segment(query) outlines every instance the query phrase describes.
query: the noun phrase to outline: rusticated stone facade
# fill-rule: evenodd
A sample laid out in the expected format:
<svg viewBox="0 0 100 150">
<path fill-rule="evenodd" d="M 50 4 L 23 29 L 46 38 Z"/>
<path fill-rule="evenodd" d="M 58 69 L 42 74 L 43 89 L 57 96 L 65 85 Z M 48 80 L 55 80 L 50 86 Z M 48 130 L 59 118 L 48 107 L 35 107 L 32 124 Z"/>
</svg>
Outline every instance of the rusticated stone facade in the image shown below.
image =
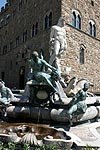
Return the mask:
<svg viewBox="0 0 100 150">
<path fill-rule="evenodd" d="M 37 50 L 40 52 L 42 48 L 44 53 L 44 57 L 48 62 L 49 56 L 49 41 L 50 29 L 51 25 L 56 24 L 60 16 L 66 16 L 66 28 L 67 36 L 66 38 L 68 47 L 66 51 L 62 54 L 61 59 L 62 70 L 65 70 L 66 66 L 71 67 L 71 74 L 70 72 L 71 77 L 76 76 L 79 78 L 86 78 L 94 83 L 93 91 L 100 91 L 100 73 L 99 69 L 100 57 L 100 25 L 99 27 L 100 21 L 100 0 L 83 0 L 85 1 L 77 0 L 38 0 L 40 1 L 34 0 L 8 0 L 8 5 L 1 11 L 0 16 L 0 56 L 0 76 L 6 83 L 9 87 L 13 87 L 22 88 L 25 83 L 28 71 L 28 64 L 27 60 L 30 56 L 30 55 L 33 50 Z M 72 15 L 73 9 L 80 13 L 81 19 L 81 29 L 77 29 L 76 27 L 72 26 Z M 92 19 L 96 26 L 96 36 L 94 37 L 89 34 L 89 21 Z M 80 50 L 82 47 L 84 50 L 84 63 L 80 63 Z M 48 25 L 48 21 L 46 25 L 46 15 L 49 20 L 49 27 Z M 35 34 L 32 34 L 33 24 L 34 26 L 34 30 Z M 51 20 L 49 19 L 51 13 L 52 15 Z M 1 20 L 4 19 L 4 23 L 3 20 Z"/>
<path fill-rule="evenodd" d="M 49 39 L 50 29 L 51 25 L 48 25 L 48 21 L 46 26 L 45 21 L 46 15 L 48 18 L 51 12 L 52 16 L 52 24 L 56 24 L 61 14 L 61 3 L 60 1 L 42 0 L 39 1 L 35 0 L 9 0 L 7 6 L 6 4 L 6 8 L 2 9 L 2 10 L 0 14 L 0 22 L 1 20 L 0 29 L 0 76 L 6 83 L 9 87 L 12 87 L 23 88 L 23 84 L 25 84 L 26 79 L 28 72 L 28 64 L 27 57 L 30 57 L 30 53 L 34 50 L 38 50 L 40 52 L 42 48 L 44 52 L 44 56 L 48 61 L 49 53 Z M 8 21 L 6 24 L 7 15 L 9 15 Z M 34 35 L 32 32 L 33 26 L 34 24 Z M 36 26 L 37 23 L 37 28 Z"/>
<path fill-rule="evenodd" d="M 67 34 L 67 38 L 68 48 L 67 50 L 62 57 L 62 64 L 67 65 L 72 67 L 71 76 L 76 76 L 80 78 L 87 78 L 92 82 L 94 83 L 94 86 L 92 90 L 96 91 L 100 91 L 100 71 L 99 67 L 100 63 L 100 6 L 100 1 L 98 0 L 94 1 L 90 0 L 86 1 L 88 0 L 83 1 L 79 0 L 69 1 L 71 0 L 63 0 L 62 3 L 62 14 L 65 15 L 66 15 L 68 25 L 66 26 Z M 79 11 L 81 15 L 82 19 L 82 25 L 81 30 L 78 30 L 69 25 L 70 23 L 71 25 L 72 18 L 71 14 L 73 9 L 75 9 Z M 93 37 L 89 35 L 89 20 L 93 19 L 96 25 L 96 37 Z M 84 45 L 84 64 L 80 64 L 80 48 L 83 47 Z"/>
</svg>

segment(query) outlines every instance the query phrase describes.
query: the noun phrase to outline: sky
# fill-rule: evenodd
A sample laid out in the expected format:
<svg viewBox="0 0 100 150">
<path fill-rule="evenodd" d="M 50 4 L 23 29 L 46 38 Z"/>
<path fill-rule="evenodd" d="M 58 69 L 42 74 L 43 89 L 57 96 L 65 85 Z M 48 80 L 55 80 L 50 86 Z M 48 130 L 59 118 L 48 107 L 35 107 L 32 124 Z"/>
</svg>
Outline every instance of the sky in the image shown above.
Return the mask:
<svg viewBox="0 0 100 150">
<path fill-rule="evenodd" d="M 6 0 L 0 0 L 0 9 L 1 11 L 1 7 L 4 6 L 5 6 Z"/>
</svg>

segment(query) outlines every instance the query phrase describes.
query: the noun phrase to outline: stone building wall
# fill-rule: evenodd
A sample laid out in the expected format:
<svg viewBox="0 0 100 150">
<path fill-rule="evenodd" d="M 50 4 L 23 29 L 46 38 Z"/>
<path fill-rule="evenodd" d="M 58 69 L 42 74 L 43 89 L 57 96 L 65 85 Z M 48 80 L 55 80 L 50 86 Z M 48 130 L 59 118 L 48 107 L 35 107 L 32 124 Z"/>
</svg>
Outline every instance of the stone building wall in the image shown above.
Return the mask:
<svg viewBox="0 0 100 150">
<path fill-rule="evenodd" d="M 93 90 L 99 91 L 100 83 L 100 71 L 99 67 L 100 59 L 100 41 L 97 40 L 82 32 L 78 31 L 71 27 L 71 29 L 68 25 L 68 28 L 73 32 L 69 32 L 67 36 L 68 40 L 67 45 L 68 43 L 68 48 L 64 53 L 62 56 L 61 61 L 62 67 L 63 65 L 62 70 L 65 70 L 66 66 L 71 67 L 71 71 L 70 75 L 71 77 L 75 76 L 79 78 L 86 78 L 94 84 Z M 84 64 L 80 64 L 80 47 L 81 47 L 83 43 L 82 38 L 84 38 L 85 42 L 85 47 L 86 45 L 85 52 L 85 60 Z M 75 34 L 73 34 L 74 32 L 75 30 Z"/>
<path fill-rule="evenodd" d="M 52 15 L 52 24 L 56 24 L 61 14 L 61 1 L 57 2 L 58 1 L 44 0 L 39 1 L 35 0 L 28 0 L 26 3 L 26 0 L 22 0 L 22 4 L 20 0 L 9 0 L 9 5 L 5 8 L 4 8 L 0 14 L 0 21 L 2 18 L 7 19 L 5 18 L 7 14 L 10 14 L 9 22 L 5 25 L 5 22 L 4 24 L 0 29 L 0 33 L 3 38 L 4 36 L 4 40 L 2 37 L 2 42 L 0 46 L 0 52 L 1 56 L 0 60 L 2 63 L 2 65 L 0 65 L 0 74 L 5 73 L 4 79 L 7 85 L 11 87 L 15 87 L 15 85 L 18 89 L 20 87 L 19 82 L 21 82 L 20 79 L 21 68 L 25 68 L 25 75 L 24 77 L 25 79 L 24 84 L 26 81 L 26 79 L 28 71 L 28 64 L 27 57 L 29 57 L 33 50 L 37 50 L 39 53 L 42 48 L 44 52 L 44 57 L 47 61 L 49 57 L 49 44 L 50 26 L 46 29 L 44 29 L 44 21 L 47 14 L 48 17 L 51 11 Z M 38 23 L 38 34 L 33 37 L 32 36 L 32 26 L 36 24 L 37 21 Z M 24 42 L 22 41 L 23 31 L 24 33 L 27 29 L 27 40 Z M 7 45 L 7 49 L 5 53 L 3 55 L 3 49 L 4 45 Z M 16 45 L 16 37 L 18 37 L 19 35 L 19 43 L 17 47 Z M 12 48 L 10 51 L 10 44 L 12 41 Z M 5 61 L 3 63 L 1 60 L 2 56 Z M 28 51 L 26 50 L 29 49 Z"/>
<path fill-rule="evenodd" d="M 85 1 L 77 0 L 38 0 L 40 1 L 34 0 L 22 0 L 22 4 L 20 4 L 21 0 L 7 0 L 11 5 L 6 7 L 0 14 L 0 20 L 4 17 L 9 14 L 11 15 L 7 24 L 0 28 L 0 74 L 5 71 L 5 76 L 4 80 L 9 87 L 14 87 L 15 85 L 18 89 L 20 87 L 19 83 L 20 82 L 20 74 L 24 71 L 25 76 L 21 76 L 25 78 L 24 83 L 25 83 L 28 71 L 28 64 L 27 59 L 34 49 L 39 51 L 39 53 L 42 48 L 44 52 L 44 57 L 48 62 L 49 56 L 49 42 L 50 28 L 44 29 L 44 24 L 45 16 L 52 12 L 52 25 L 56 24 L 60 16 L 66 16 L 66 28 L 67 38 L 66 36 L 68 46 L 66 51 L 62 54 L 61 59 L 62 70 L 65 70 L 66 66 L 71 67 L 71 71 L 70 75 L 71 77 L 76 76 L 79 78 L 86 78 L 93 82 L 94 86 L 93 90 L 98 91 L 100 90 L 100 73 L 99 69 L 100 57 L 100 25 L 99 27 L 100 21 L 100 0 L 83 0 Z M 79 13 L 80 11 L 82 22 L 82 26 L 81 30 L 78 29 L 72 26 L 72 10 L 76 9 Z M 89 26 L 89 20 L 93 20 L 96 25 L 96 37 L 90 36 L 88 30 Z M 31 36 L 32 26 L 38 21 L 38 34 L 33 37 Z M 80 64 L 80 48 L 84 46 L 84 56 L 85 54 L 84 64 Z M 22 42 L 22 36 L 24 31 L 28 30 L 27 31 L 27 39 L 25 43 Z M 2 49 L 7 43 L 7 52 L 4 54 L 2 54 Z M 16 36 L 20 38 L 18 46 L 16 46 Z M 12 41 L 12 49 L 10 49 L 10 44 Z"/>
<path fill-rule="evenodd" d="M 100 6 L 100 1 L 98 0 L 94 1 L 90 0 L 86 1 L 77 0 L 73 1 L 67 0 L 62 0 L 62 15 L 66 16 L 67 24 L 66 23 L 67 38 L 66 36 L 68 47 L 67 49 L 62 56 L 61 61 L 62 66 L 62 70 L 64 70 L 66 67 L 67 66 L 72 68 L 70 74 L 72 78 L 72 76 L 76 76 L 79 78 L 86 78 L 93 82 L 94 86 L 92 89 L 92 90 L 96 91 L 100 91 L 100 71 L 99 67 L 100 63 L 100 25 L 99 27 L 100 21 Z M 72 18 L 72 11 L 73 9 L 77 10 L 80 12 L 82 19 L 82 26 L 81 30 L 76 29 L 76 28 L 71 26 Z M 96 37 L 93 37 L 89 35 L 89 21 L 90 19 L 94 20 L 94 21 L 96 24 Z M 85 60 L 84 64 L 80 64 L 80 49 L 83 45 L 84 46 L 84 50 Z M 92 2 L 94 2 L 93 5 L 92 7 Z"/>
</svg>

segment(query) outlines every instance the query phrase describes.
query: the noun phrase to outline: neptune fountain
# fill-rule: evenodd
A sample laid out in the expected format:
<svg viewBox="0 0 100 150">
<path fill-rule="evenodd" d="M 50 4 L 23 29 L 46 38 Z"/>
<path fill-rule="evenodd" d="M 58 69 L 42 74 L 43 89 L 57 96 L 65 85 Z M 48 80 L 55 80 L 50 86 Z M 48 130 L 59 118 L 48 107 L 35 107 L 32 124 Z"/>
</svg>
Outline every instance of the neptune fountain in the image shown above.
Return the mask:
<svg viewBox="0 0 100 150">
<path fill-rule="evenodd" d="M 28 142 L 30 145 L 41 146 L 44 144 L 54 144 L 58 146 L 60 142 L 61 147 L 71 147 L 73 144 L 73 135 L 65 130 L 62 126 L 66 126 L 66 129 L 71 128 L 73 124 L 77 124 L 85 121 L 92 120 L 97 121 L 100 116 L 100 99 L 93 94 L 87 91 L 92 84 L 86 79 L 81 79 L 76 82 L 76 78 L 74 76 L 67 84 L 64 79 L 63 72 L 61 72 L 60 63 L 60 57 L 63 52 L 67 47 L 67 43 L 66 43 L 65 39 L 64 18 L 61 17 L 58 24 L 52 27 L 50 38 L 50 42 L 51 46 L 50 51 L 50 58 L 49 63 L 44 60 L 43 57 L 39 57 L 39 53 L 37 51 L 33 51 L 31 57 L 28 61 L 30 70 L 28 74 L 26 85 L 23 91 L 19 90 L 15 90 L 11 91 L 8 87 L 6 87 L 4 82 L 0 79 L 0 108 L 1 118 L 3 119 L 5 118 L 8 123 L 4 129 L 3 124 L 0 127 L 0 140 L 5 140 L 8 142 L 10 141 L 19 143 L 23 143 Z M 21 125 L 13 123 L 12 127 L 9 122 L 16 120 L 19 121 L 21 120 L 25 122 L 36 123 L 33 127 L 31 124 L 28 125 L 21 123 Z M 59 124 L 59 130 L 55 126 Z M 46 124 L 45 126 L 40 124 Z M 62 41 L 64 37 L 64 42 Z M 61 43 L 63 45 L 60 47 Z M 56 32 L 53 31 L 56 30 Z M 59 32 L 59 37 L 58 35 Z"/>
<path fill-rule="evenodd" d="M 78 91 L 74 96 L 69 98 L 64 91 L 64 90 L 60 82 L 61 76 L 61 75 L 60 71 L 56 68 L 47 63 L 44 59 L 41 59 L 36 51 L 35 50 L 32 54 L 32 58 L 29 60 L 30 70 L 26 84 L 24 92 L 20 98 L 15 97 L 10 90 L 9 88 L 10 93 L 9 100 L 8 99 L 7 100 L 8 95 L 1 95 L 1 100 L 0 100 L 3 105 L 5 111 L 8 118 L 20 118 L 29 119 L 42 121 L 53 122 L 68 123 L 72 123 L 76 118 L 76 122 L 81 121 L 79 120 L 84 120 L 84 115 L 88 114 L 88 109 L 90 109 L 95 112 L 93 116 L 90 115 L 90 119 L 94 118 L 98 116 L 98 109 L 94 106 L 92 106 L 88 108 L 88 103 L 86 102 L 86 98 L 89 97 L 87 90 L 89 89 L 90 84 L 88 81 L 84 84 L 83 88 Z M 3 85 L 3 81 L 1 81 L 2 89 L 1 87 L 2 92 L 0 93 L 4 93 L 6 91 L 5 88 L 9 89 Z M 44 67 L 48 67 L 49 68 L 49 72 L 47 71 L 43 71 Z M 3 101 L 4 97 L 7 101 L 7 102 Z M 88 116 L 87 119 L 89 119 Z"/>
</svg>

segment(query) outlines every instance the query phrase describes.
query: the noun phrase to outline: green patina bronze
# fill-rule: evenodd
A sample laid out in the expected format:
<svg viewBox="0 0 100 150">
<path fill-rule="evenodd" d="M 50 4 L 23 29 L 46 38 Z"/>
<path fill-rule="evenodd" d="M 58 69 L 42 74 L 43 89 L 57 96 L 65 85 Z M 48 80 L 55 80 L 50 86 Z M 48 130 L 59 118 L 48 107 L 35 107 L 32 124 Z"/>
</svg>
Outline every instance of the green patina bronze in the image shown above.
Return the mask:
<svg viewBox="0 0 100 150">
<path fill-rule="evenodd" d="M 71 102 L 70 101 L 69 107 L 68 114 L 71 116 L 75 115 L 73 114 L 78 115 L 86 112 L 87 106 L 86 102 L 85 102 L 87 95 L 88 97 L 87 91 L 89 88 L 89 83 L 88 82 L 84 84 L 84 88 L 78 91 L 76 95 L 75 94 L 75 98 L 74 96 Z"/>
<path fill-rule="evenodd" d="M 38 54 L 35 50 L 32 54 L 32 58 L 29 60 L 29 64 L 31 69 L 30 68 L 31 72 L 29 74 L 28 80 L 32 80 L 32 82 L 33 84 L 37 82 L 38 83 L 44 83 L 50 86 L 53 90 L 53 91 L 58 93 L 57 87 L 56 86 L 56 82 L 58 79 L 59 77 L 60 79 L 60 72 L 54 67 L 50 65 L 44 60 L 38 57 L 40 56 Z M 51 72 L 53 73 L 49 74 L 45 72 L 44 71 L 44 67 L 49 68 L 53 71 Z"/>
</svg>

